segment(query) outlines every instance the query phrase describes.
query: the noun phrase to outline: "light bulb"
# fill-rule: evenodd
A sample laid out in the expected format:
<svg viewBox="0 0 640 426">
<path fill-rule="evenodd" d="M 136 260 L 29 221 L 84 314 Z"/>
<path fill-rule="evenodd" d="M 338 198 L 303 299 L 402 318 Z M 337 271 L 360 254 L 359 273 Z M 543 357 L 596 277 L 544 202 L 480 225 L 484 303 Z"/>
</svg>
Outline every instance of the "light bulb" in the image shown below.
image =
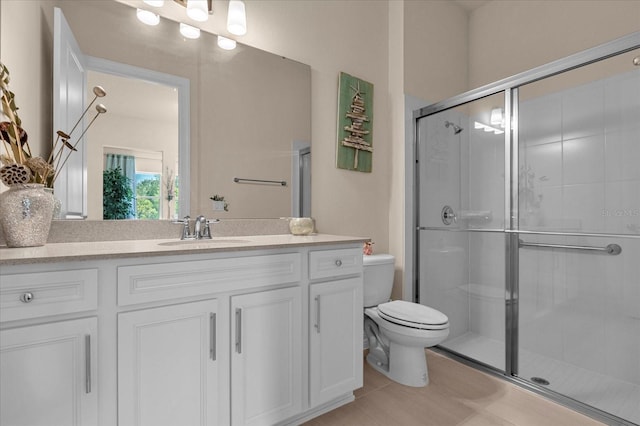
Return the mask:
<svg viewBox="0 0 640 426">
<path fill-rule="evenodd" d="M 144 0 L 144 3 L 149 5 L 153 7 L 162 7 L 164 4 L 164 0 Z"/>
<path fill-rule="evenodd" d="M 158 25 L 160 19 L 159 15 L 152 13 L 152 12 L 141 9 L 137 9 L 136 13 L 138 20 L 139 20 L 145 24 L 153 26 Z"/>
<path fill-rule="evenodd" d="M 192 19 L 196 21 L 201 22 L 207 21 L 208 17 L 208 7 L 207 0 L 187 0 L 187 15 Z"/>
<path fill-rule="evenodd" d="M 230 0 L 229 5 L 227 21 L 227 30 L 232 34 L 240 36 L 246 34 L 247 30 L 246 23 L 246 18 L 245 5 L 243 1 L 239 0 Z"/>
<path fill-rule="evenodd" d="M 200 36 L 200 29 L 183 23 L 180 23 L 180 32 L 185 38 L 194 39 L 198 39 Z"/>
<path fill-rule="evenodd" d="M 225 50 L 231 50 L 235 49 L 236 45 L 236 41 L 222 36 L 218 36 L 218 40 L 217 43 L 219 47 Z"/>
</svg>

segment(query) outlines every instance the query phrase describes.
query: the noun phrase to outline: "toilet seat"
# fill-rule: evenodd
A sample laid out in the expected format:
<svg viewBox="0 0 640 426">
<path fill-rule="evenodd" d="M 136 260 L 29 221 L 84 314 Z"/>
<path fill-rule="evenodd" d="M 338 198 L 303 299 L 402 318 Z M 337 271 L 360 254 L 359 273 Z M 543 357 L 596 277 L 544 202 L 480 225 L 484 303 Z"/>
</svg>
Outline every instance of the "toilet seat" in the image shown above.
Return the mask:
<svg viewBox="0 0 640 426">
<path fill-rule="evenodd" d="M 383 319 L 392 323 L 408 327 L 426 330 L 441 330 L 449 328 L 448 317 L 439 311 L 426 306 L 401 300 L 397 300 L 378 305 L 379 316 Z"/>
</svg>

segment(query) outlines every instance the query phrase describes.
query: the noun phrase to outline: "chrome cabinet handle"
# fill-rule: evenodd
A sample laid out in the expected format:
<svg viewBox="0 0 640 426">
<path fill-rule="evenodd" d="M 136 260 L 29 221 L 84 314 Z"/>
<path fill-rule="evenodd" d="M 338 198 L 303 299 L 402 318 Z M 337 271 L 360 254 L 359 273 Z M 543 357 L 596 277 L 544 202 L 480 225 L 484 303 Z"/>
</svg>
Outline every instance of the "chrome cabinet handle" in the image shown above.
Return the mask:
<svg viewBox="0 0 640 426">
<path fill-rule="evenodd" d="M 217 360 L 216 359 L 217 346 L 216 341 L 216 314 L 214 313 L 210 313 L 210 356 L 213 361 Z"/>
<path fill-rule="evenodd" d="M 320 333 L 320 297 L 319 295 L 315 297 L 316 307 L 316 321 L 315 326 L 317 333 Z"/>
<path fill-rule="evenodd" d="M 34 298 L 34 297 L 33 293 L 29 292 L 26 292 L 20 296 L 20 301 L 24 303 L 28 303 L 32 301 Z"/>
<path fill-rule="evenodd" d="M 88 333 L 85 337 L 85 390 L 86 394 L 91 393 L 92 386 L 91 367 L 91 337 Z"/>
<path fill-rule="evenodd" d="M 342 261 L 339 259 L 338 258 L 335 262 L 335 264 L 337 267 L 341 267 L 342 265 Z"/>
<path fill-rule="evenodd" d="M 240 308 L 236 308 L 235 312 L 236 326 L 236 337 L 235 344 L 236 352 L 240 354 L 242 350 L 241 344 L 241 340 L 242 336 L 241 337 L 242 317 L 242 311 Z"/>
</svg>

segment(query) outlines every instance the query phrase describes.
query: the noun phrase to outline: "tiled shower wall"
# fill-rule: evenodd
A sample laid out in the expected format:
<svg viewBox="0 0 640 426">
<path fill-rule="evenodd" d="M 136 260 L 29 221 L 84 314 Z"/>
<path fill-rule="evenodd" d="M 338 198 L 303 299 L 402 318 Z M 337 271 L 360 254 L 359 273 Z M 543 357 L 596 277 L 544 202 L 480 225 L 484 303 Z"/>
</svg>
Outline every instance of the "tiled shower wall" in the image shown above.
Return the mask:
<svg viewBox="0 0 640 426">
<path fill-rule="evenodd" d="M 520 106 L 520 178 L 526 175 L 525 187 L 521 181 L 520 230 L 526 230 L 597 234 L 615 234 L 612 236 L 527 236 L 526 241 L 601 247 L 614 242 L 624 249 L 618 256 L 580 251 L 537 249 L 520 249 L 520 342 L 522 348 L 626 381 L 640 385 L 640 248 L 640 218 L 640 71 L 637 70 L 553 94 L 522 102 Z M 523 191 L 533 196 L 522 197 Z"/>
<path fill-rule="evenodd" d="M 521 229 L 597 233 L 640 235 L 640 69 L 617 76 L 576 87 L 566 91 L 525 101 L 520 104 L 519 130 L 520 146 L 520 176 L 528 175 L 526 190 L 538 203 L 521 204 Z M 520 91 L 526 95 L 526 86 Z"/>
</svg>

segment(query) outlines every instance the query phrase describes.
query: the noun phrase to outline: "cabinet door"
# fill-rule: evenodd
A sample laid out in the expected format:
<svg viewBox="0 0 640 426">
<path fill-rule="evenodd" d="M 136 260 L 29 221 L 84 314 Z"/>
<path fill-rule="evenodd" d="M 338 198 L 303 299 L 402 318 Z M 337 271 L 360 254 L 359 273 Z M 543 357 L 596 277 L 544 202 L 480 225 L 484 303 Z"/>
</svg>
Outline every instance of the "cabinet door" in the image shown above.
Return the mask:
<svg viewBox="0 0 640 426">
<path fill-rule="evenodd" d="M 363 330 L 362 277 L 310 285 L 310 400 L 311 406 L 316 406 L 352 391 L 362 386 Z"/>
<path fill-rule="evenodd" d="M 118 419 L 120 425 L 147 425 L 151 426 L 168 425 L 214 425 L 218 423 L 217 413 L 218 401 L 218 354 L 222 348 L 217 347 L 216 337 L 219 331 L 217 316 L 218 305 L 216 299 L 118 314 Z"/>
<path fill-rule="evenodd" d="M 98 425 L 97 398 L 97 318 L 81 319 L 10 329 L 0 331 L 0 373 L 2 377 L 0 384 L 0 425 Z"/>
<path fill-rule="evenodd" d="M 231 297 L 232 329 L 232 368 L 231 373 L 232 425 L 258 425 L 273 424 L 301 412 L 302 371 L 301 360 L 302 339 L 301 316 L 301 289 L 297 287 L 288 288 Z"/>
</svg>

